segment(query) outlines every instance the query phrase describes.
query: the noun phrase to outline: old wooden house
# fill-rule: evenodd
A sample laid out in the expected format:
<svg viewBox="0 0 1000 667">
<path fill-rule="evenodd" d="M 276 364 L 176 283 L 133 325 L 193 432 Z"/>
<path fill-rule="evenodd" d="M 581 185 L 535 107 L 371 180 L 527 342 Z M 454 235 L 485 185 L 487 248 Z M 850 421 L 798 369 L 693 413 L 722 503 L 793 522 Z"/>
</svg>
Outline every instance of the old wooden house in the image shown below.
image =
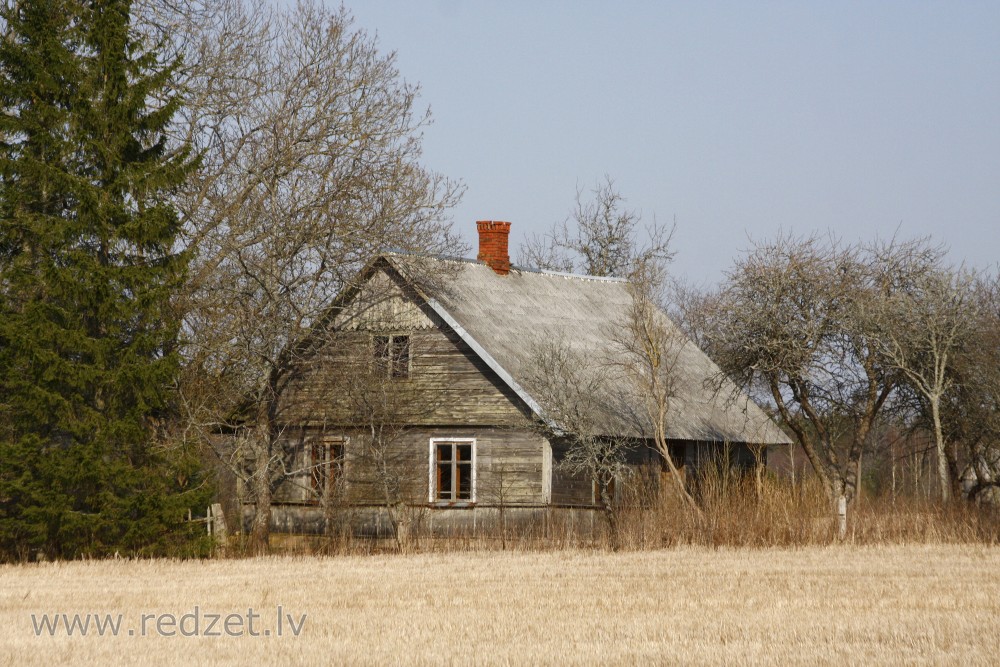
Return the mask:
<svg viewBox="0 0 1000 667">
<path fill-rule="evenodd" d="M 421 520 L 426 526 L 472 526 L 490 519 L 500 507 L 526 521 L 558 508 L 594 508 L 598 501 L 594 481 L 564 471 L 565 440 L 552 435 L 553 384 L 539 382 L 539 351 L 562 345 L 586 365 L 601 366 L 610 358 L 632 297 L 623 280 L 520 269 L 510 264 L 507 247 L 509 222 L 478 222 L 480 244 L 478 260 L 387 254 L 369 263 L 358 281 L 332 304 L 323 339 L 280 410 L 284 436 L 294 443 L 296 473 L 276 493 L 271 526 L 278 531 L 317 532 L 328 530 L 331 513 L 348 513 L 359 526 L 384 531 L 388 514 L 395 524 Z M 723 451 L 735 463 L 752 461 L 752 449 L 789 441 L 761 409 L 743 395 L 719 389 L 718 367 L 692 343 L 682 338 L 672 372 L 675 383 L 667 420 L 671 454 L 682 467 Z M 641 410 L 633 406 L 636 418 L 632 424 L 597 422 L 610 436 L 625 435 L 636 443 L 628 452 L 631 465 L 658 468 L 662 462 L 649 444 Z M 245 521 L 253 507 L 244 508 Z"/>
</svg>

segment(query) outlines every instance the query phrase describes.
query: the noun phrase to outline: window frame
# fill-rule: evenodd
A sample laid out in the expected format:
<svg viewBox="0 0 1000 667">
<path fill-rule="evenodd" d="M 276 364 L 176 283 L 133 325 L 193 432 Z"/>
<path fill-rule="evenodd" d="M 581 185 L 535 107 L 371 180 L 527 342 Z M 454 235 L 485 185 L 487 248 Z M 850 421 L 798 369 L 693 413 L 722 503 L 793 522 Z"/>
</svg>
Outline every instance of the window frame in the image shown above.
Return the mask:
<svg viewBox="0 0 1000 667">
<path fill-rule="evenodd" d="M 601 493 L 600 482 L 597 478 L 592 478 L 592 505 L 599 507 L 604 507 L 604 500 Z M 610 481 L 609 486 L 609 492 L 611 496 L 610 503 L 613 507 L 619 505 L 619 497 L 618 488 L 619 478 L 616 474 Z"/>
<path fill-rule="evenodd" d="M 428 501 L 431 505 L 446 507 L 475 505 L 477 499 L 477 438 L 471 437 L 439 437 L 429 439 Z M 438 497 L 436 473 L 438 463 L 437 458 L 437 446 L 448 443 L 454 447 L 458 445 L 471 445 L 471 482 L 470 499 L 444 499 Z M 456 463 L 453 448 L 453 454 L 450 467 L 454 470 Z"/>
<path fill-rule="evenodd" d="M 410 378 L 412 374 L 412 361 L 413 357 L 412 350 L 413 337 L 410 333 L 394 332 L 372 334 L 371 340 L 371 349 L 372 357 L 380 374 L 391 380 L 405 380 Z M 400 363 L 395 354 L 397 349 L 405 352 L 405 367 Z M 396 343 L 397 339 L 405 339 L 405 344 L 397 348 Z M 384 347 L 379 343 L 383 338 L 385 342 Z"/>
<path fill-rule="evenodd" d="M 348 438 L 343 436 L 335 436 L 319 435 L 309 443 L 308 452 L 309 488 L 308 503 L 314 505 L 321 505 L 336 488 L 338 483 L 343 483 L 346 465 Z M 321 451 L 326 455 L 321 466 L 317 465 L 315 458 L 317 450 Z M 318 488 L 322 478 L 324 489 Z M 340 456 L 331 456 L 336 451 Z"/>
</svg>

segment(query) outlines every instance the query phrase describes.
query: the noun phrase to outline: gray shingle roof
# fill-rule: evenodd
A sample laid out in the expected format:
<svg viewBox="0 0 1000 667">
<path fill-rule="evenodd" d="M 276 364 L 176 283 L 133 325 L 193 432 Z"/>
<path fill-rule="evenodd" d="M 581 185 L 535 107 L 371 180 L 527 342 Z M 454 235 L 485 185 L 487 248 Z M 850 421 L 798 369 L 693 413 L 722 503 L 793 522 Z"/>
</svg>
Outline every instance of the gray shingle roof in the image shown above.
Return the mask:
<svg viewBox="0 0 1000 667">
<path fill-rule="evenodd" d="M 438 259 L 451 267 L 447 278 L 433 287 L 422 287 L 429 303 L 534 411 L 545 417 L 546 397 L 531 386 L 532 369 L 538 358 L 538 350 L 559 340 L 582 358 L 601 361 L 619 353 L 613 339 L 616 326 L 623 332 L 632 298 L 624 280 L 525 270 L 515 267 L 505 277 L 497 274 L 485 264 L 466 260 Z M 724 380 L 721 391 L 715 391 L 720 375 L 718 367 L 693 343 L 685 339 L 675 365 L 676 389 L 668 414 L 668 437 L 673 439 L 781 444 L 790 440 L 755 403 Z M 387 259 L 405 276 L 411 275 L 410 264 L 419 260 L 403 255 L 388 255 Z M 667 326 L 676 329 L 663 314 Z"/>
</svg>

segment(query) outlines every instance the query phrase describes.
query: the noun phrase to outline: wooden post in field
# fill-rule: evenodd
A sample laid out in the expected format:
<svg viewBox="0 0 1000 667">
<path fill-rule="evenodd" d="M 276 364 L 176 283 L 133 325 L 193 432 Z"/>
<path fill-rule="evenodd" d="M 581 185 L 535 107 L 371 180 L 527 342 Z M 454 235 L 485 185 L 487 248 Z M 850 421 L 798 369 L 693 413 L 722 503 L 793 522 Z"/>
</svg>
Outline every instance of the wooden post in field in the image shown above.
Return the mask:
<svg viewBox="0 0 1000 667">
<path fill-rule="evenodd" d="M 896 480 L 896 466 L 897 464 L 895 454 L 895 449 L 896 439 L 894 438 L 890 440 L 891 479 L 891 490 L 893 506 L 894 504 L 895 506 L 897 489 Z"/>
<path fill-rule="evenodd" d="M 847 500 L 845 495 L 840 495 L 838 499 L 837 509 L 838 517 L 838 536 L 841 541 L 845 539 L 847 527 Z"/>
<path fill-rule="evenodd" d="M 860 499 L 862 492 L 862 461 L 864 450 L 863 452 L 863 446 L 858 455 L 858 462 L 856 471 L 855 486 L 855 500 Z"/>
<path fill-rule="evenodd" d="M 796 477 L 795 458 L 794 454 L 795 448 L 795 444 L 790 442 L 789 447 L 789 457 L 791 469 L 791 484 L 794 491 L 796 484 Z"/>
<path fill-rule="evenodd" d="M 763 463 L 764 445 L 757 445 L 752 449 L 755 459 L 754 471 L 755 473 L 755 490 L 758 500 L 763 494 L 763 477 L 764 465 Z"/>
</svg>

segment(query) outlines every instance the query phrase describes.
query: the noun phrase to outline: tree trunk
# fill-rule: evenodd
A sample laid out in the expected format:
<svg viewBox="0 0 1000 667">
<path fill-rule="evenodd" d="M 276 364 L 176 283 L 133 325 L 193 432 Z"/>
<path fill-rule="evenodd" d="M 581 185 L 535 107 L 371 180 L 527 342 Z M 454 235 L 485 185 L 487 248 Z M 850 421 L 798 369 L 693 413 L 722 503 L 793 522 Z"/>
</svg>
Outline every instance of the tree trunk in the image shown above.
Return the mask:
<svg viewBox="0 0 1000 667">
<path fill-rule="evenodd" d="M 862 465 L 863 451 L 859 452 L 857 462 L 854 479 L 855 499 L 860 498 L 862 491 Z"/>
<path fill-rule="evenodd" d="M 669 472 L 677 487 L 679 493 L 686 504 L 692 511 L 696 517 L 700 520 L 703 515 L 694 498 L 687 489 L 684 479 L 679 470 L 675 465 L 670 455 L 669 447 L 665 439 L 657 438 L 657 444 L 661 454 L 667 464 Z"/>
<path fill-rule="evenodd" d="M 764 446 L 758 445 L 753 448 L 753 452 L 755 461 L 754 465 L 755 485 L 755 493 L 758 500 L 763 496 L 763 477 L 765 465 L 763 460 L 765 450 Z"/>
<path fill-rule="evenodd" d="M 847 500 L 846 496 L 842 495 L 838 499 L 837 505 L 838 527 L 838 539 L 842 541 L 846 538 L 847 528 Z"/>
<path fill-rule="evenodd" d="M 845 470 L 842 472 L 838 470 L 831 471 L 835 477 L 839 477 L 842 481 L 840 485 L 842 494 L 852 501 L 857 495 L 860 478 L 861 458 L 848 458 Z"/>
<path fill-rule="evenodd" d="M 394 538 L 398 551 L 402 553 L 407 551 L 409 544 L 409 526 L 405 515 L 406 505 L 399 496 L 397 482 L 393 477 L 394 472 L 390 470 L 384 443 L 379 443 L 378 447 L 372 446 L 376 462 L 376 469 L 382 489 L 387 517 L 392 528 Z"/>
<path fill-rule="evenodd" d="M 614 500 L 611 496 L 610 480 L 602 476 L 600 483 L 600 490 L 604 513 L 607 523 L 608 523 L 610 547 L 612 551 L 618 551 L 620 547 L 620 540 L 618 519 L 614 505 Z"/>
<path fill-rule="evenodd" d="M 248 434 L 250 447 L 253 454 L 253 469 L 251 479 L 252 492 L 255 505 L 254 519 L 251 526 L 249 546 L 252 554 L 259 555 L 268 553 L 272 510 L 274 482 L 272 478 L 272 455 L 276 445 L 273 435 L 273 404 L 269 401 L 263 401 L 257 407 L 257 413 L 254 427 Z M 272 370 L 271 384 L 273 396 L 274 374 Z"/>
<path fill-rule="evenodd" d="M 897 491 L 897 484 L 896 471 L 897 467 L 895 443 L 895 438 L 890 441 L 890 452 L 891 474 L 891 496 L 894 507 L 895 506 Z"/>
<path fill-rule="evenodd" d="M 848 509 L 852 499 L 848 492 L 849 485 L 845 483 L 844 478 L 839 475 L 831 479 L 831 484 L 828 493 L 829 493 L 833 511 L 838 523 L 838 538 L 843 540 L 846 533 L 846 529 Z"/>
<path fill-rule="evenodd" d="M 941 421 L 940 410 L 940 399 L 934 396 L 930 401 L 934 428 L 935 442 L 938 464 L 938 471 L 942 503 L 948 503 L 951 501 L 951 483 Z"/>
<path fill-rule="evenodd" d="M 791 483 L 793 490 L 796 488 L 796 464 L 794 452 L 797 445 L 795 442 L 789 443 L 789 458 L 791 470 Z"/>
<path fill-rule="evenodd" d="M 397 548 L 400 553 L 408 553 L 411 543 L 411 527 L 409 518 L 406 513 L 406 509 L 404 503 L 398 503 L 390 510 L 390 519 L 393 526 L 394 535 L 396 542 Z"/>
<path fill-rule="evenodd" d="M 959 463 L 957 446 L 955 442 L 951 441 L 945 443 L 946 458 L 947 458 L 949 478 L 951 482 L 951 488 L 952 498 L 960 499 L 963 495 L 962 484 L 962 471 Z"/>
<path fill-rule="evenodd" d="M 250 546 L 251 553 L 258 555 L 267 553 L 269 549 L 270 526 L 272 513 L 272 488 L 270 478 L 270 454 L 269 437 L 266 426 L 259 426 L 253 443 L 254 453 L 254 468 L 252 478 L 252 492 L 255 505 L 255 511 L 250 533 Z"/>
</svg>

